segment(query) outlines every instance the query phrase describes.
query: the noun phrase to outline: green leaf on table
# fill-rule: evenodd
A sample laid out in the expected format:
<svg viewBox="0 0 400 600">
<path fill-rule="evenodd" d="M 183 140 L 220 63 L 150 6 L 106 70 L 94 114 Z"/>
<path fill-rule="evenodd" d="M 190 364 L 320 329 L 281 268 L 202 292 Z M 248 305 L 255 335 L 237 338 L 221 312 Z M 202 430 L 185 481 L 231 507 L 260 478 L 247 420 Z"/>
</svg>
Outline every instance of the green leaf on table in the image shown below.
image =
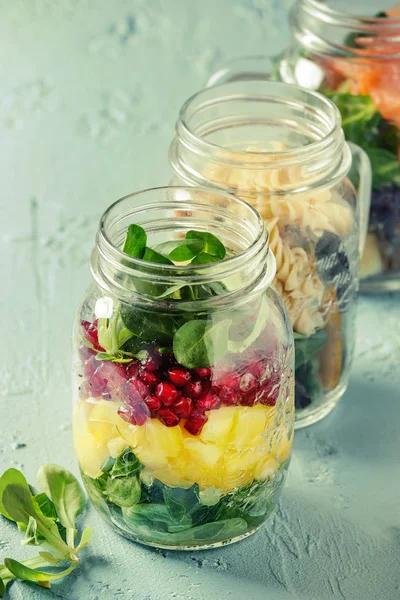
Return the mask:
<svg viewBox="0 0 400 600">
<path fill-rule="evenodd" d="M 6 589 L 3 581 L 1 577 L 0 578 L 0 598 L 4 598 Z"/>
<path fill-rule="evenodd" d="M 232 322 L 228 319 L 212 323 L 205 320 L 193 320 L 186 323 L 176 332 L 173 341 L 173 351 L 177 362 L 188 368 L 208 367 L 216 362 L 226 353 L 228 346 L 228 332 Z"/>
<path fill-rule="evenodd" d="M 371 162 L 373 177 L 373 187 L 377 189 L 386 183 L 394 183 L 395 185 L 400 187 L 400 164 L 397 155 L 387 150 L 376 148 L 368 148 L 366 151 Z"/>
<path fill-rule="evenodd" d="M 326 342 L 328 338 L 326 332 L 322 329 L 316 331 L 313 335 L 307 337 L 305 335 L 294 332 L 295 351 L 295 369 L 304 364 L 312 360 Z"/>
<path fill-rule="evenodd" d="M 216 259 L 221 260 L 225 259 L 226 251 L 225 247 L 223 244 L 217 237 L 212 234 L 208 232 L 204 232 L 192 230 L 189 230 L 185 236 L 187 240 L 198 240 L 203 242 L 202 252 L 216 258 Z"/>
<path fill-rule="evenodd" d="M 54 464 L 45 464 L 39 469 L 37 477 L 38 484 L 48 495 L 54 504 L 59 520 L 65 527 L 74 529 L 77 516 L 82 513 L 85 507 L 85 498 L 82 490 L 77 480 L 74 475 L 68 471 Z"/>
<path fill-rule="evenodd" d="M 57 573 L 48 573 L 28 567 L 21 562 L 15 560 L 7 557 L 4 561 L 6 568 L 16 577 L 22 580 L 27 581 L 45 582 L 54 581 L 61 579 L 73 571 L 79 563 L 77 562 L 72 562 L 70 566 L 66 569 Z"/>
<path fill-rule="evenodd" d="M 82 533 L 79 544 L 76 549 L 76 553 L 80 552 L 82 550 L 88 546 L 92 539 L 92 529 L 90 528 L 85 528 Z"/>
<path fill-rule="evenodd" d="M 39 553 L 40 558 L 41 557 L 51 565 L 54 566 L 58 566 L 60 562 L 61 561 L 57 559 L 50 553 L 52 552 L 42 551 L 40 552 Z M 77 548 L 76 551 L 78 550 Z"/>
<path fill-rule="evenodd" d="M 11 519 L 19 523 L 29 524 L 30 517 L 33 517 L 36 521 L 38 533 L 45 538 L 49 544 L 63 556 L 67 559 L 71 553 L 71 549 L 60 536 L 57 526 L 53 520 L 43 515 L 37 506 L 33 498 L 29 489 L 24 485 L 9 483 L 4 489 L 2 495 L 2 502 L 6 511 L 11 517 Z"/>
<path fill-rule="evenodd" d="M 128 229 L 126 236 L 125 242 L 123 248 L 123 252 L 134 258 L 142 258 L 145 252 L 147 240 L 147 235 L 143 228 L 135 224 L 131 224 Z"/>
<path fill-rule="evenodd" d="M 25 477 L 18 469 L 11 468 L 6 470 L 0 478 L 0 513 L 5 517 L 10 520 L 17 522 L 28 524 L 29 520 L 29 516 L 18 521 L 7 511 L 4 505 L 3 498 L 3 494 L 6 487 L 11 484 L 25 488 L 29 495 L 31 495 L 30 489 Z"/>
<path fill-rule="evenodd" d="M 57 513 L 54 504 L 51 500 L 46 493 L 42 492 L 35 495 L 34 499 L 38 507 L 43 515 L 55 521 L 57 518 Z"/>
</svg>

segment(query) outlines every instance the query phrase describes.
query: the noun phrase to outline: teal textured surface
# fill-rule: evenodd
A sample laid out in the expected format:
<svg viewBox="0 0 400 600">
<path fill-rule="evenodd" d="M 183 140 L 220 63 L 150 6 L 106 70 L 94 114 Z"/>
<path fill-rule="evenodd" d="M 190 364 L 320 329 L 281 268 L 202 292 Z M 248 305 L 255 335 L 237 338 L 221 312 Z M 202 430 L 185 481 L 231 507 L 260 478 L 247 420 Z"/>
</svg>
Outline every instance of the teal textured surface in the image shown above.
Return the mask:
<svg viewBox="0 0 400 600">
<path fill-rule="evenodd" d="M 82 0 L 18 0 L 0 3 L 0 169 L 2 185 L 0 208 L 2 342 L 0 346 L 0 468 L 20 467 L 32 482 L 40 463 L 52 461 L 78 472 L 71 444 L 70 335 L 73 313 L 89 280 L 87 261 L 101 212 L 115 199 L 138 189 L 167 183 L 170 177 L 167 153 L 179 107 L 227 57 L 280 51 L 287 40 L 286 14 L 290 2 L 281 0 L 204 0 L 200 3 L 181 0 L 119 0 L 114 2 Z M 10 588 L 9 600 L 38 600 L 56 598 L 63 600 L 238 600 L 246 597 L 252 600 L 398 600 L 400 596 L 400 432 L 400 298 L 389 297 L 360 300 L 356 356 L 349 389 L 334 412 L 324 421 L 296 434 L 293 462 L 277 513 L 260 532 L 236 545 L 206 552 L 173 553 L 145 548 L 118 537 L 90 508 L 85 517 L 85 525 L 94 527 L 94 540 L 81 566 L 68 579 L 47 591 L 17 583 Z M 17 530 L 2 519 L 0 523 L 0 557 L 29 555 L 29 550 L 20 548 Z"/>
</svg>

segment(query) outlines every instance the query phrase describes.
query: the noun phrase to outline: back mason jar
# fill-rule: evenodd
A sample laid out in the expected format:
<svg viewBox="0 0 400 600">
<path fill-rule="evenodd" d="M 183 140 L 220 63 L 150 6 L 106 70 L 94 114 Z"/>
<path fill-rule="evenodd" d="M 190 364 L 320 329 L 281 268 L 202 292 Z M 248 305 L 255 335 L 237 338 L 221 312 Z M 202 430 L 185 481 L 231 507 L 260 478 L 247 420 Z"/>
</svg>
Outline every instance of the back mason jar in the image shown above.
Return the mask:
<svg viewBox="0 0 400 600">
<path fill-rule="evenodd" d="M 342 124 L 346 139 L 362 147 L 370 158 L 372 169 L 372 192 L 368 234 L 361 262 L 361 291 L 369 293 L 400 290 L 400 5 L 390 0 L 357 0 L 353 2 L 342 0 L 296 0 L 291 10 L 289 19 L 292 36 L 287 48 L 280 57 L 250 57 L 233 61 L 210 78 L 209 85 L 234 80 L 271 78 L 300 85 L 308 89 L 320 91 L 335 102 L 342 115 Z"/>
<path fill-rule="evenodd" d="M 209 548 L 237 541 L 259 529 L 277 504 L 289 463 L 294 430 L 294 360 L 293 335 L 286 309 L 271 284 L 275 275 L 275 258 L 269 250 L 268 237 L 261 218 L 253 208 L 234 196 L 202 189 L 172 187 L 149 190 L 128 196 L 112 205 L 103 216 L 89 263 L 93 280 L 77 313 L 74 329 L 74 361 L 75 395 L 73 425 L 76 452 L 87 493 L 99 513 L 122 534 L 135 541 L 158 547 L 174 549 Z"/>
<path fill-rule="evenodd" d="M 339 111 L 332 102 L 320 94 L 279 82 L 246 80 L 227 83 L 205 89 L 188 100 L 181 110 L 170 152 L 170 160 L 174 174 L 174 182 L 217 188 L 246 200 L 262 215 L 269 237 L 269 246 L 276 258 L 276 273 L 274 285 L 283 298 L 293 327 L 296 351 L 295 380 L 296 426 L 301 427 L 319 420 L 331 411 L 346 389 L 353 356 L 356 302 L 359 274 L 359 251 L 365 235 L 369 205 L 369 192 L 360 200 L 348 177 L 350 168 L 369 178 L 369 162 L 362 150 L 352 147 L 358 164 L 352 164 L 351 150 L 344 140 Z"/>
</svg>

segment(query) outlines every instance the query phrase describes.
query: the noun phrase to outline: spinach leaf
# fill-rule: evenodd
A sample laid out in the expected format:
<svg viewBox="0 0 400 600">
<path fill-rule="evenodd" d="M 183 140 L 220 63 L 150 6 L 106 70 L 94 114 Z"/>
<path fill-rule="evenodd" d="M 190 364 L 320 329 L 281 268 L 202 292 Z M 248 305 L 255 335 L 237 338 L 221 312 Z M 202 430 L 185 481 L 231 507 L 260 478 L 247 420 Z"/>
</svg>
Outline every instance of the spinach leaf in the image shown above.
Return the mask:
<svg viewBox="0 0 400 600">
<path fill-rule="evenodd" d="M 221 260 L 225 259 L 226 251 L 225 247 L 222 243 L 217 237 L 212 234 L 208 232 L 203 232 L 199 231 L 189 230 L 185 236 L 187 240 L 198 240 L 203 242 L 202 252 L 216 258 L 216 259 Z"/>
<path fill-rule="evenodd" d="M 142 256 L 143 260 L 154 263 L 161 264 L 169 265 L 173 265 L 174 263 L 165 256 L 164 255 L 153 250 L 147 247 L 146 248 L 143 257 Z"/>
<path fill-rule="evenodd" d="M 375 104 L 369 95 L 353 95 L 349 93 L 328 92 L 326 94 L 336 105 L 340 112 L 342 117 L 342 127 L 347 139 L 359 145 L 364 148 L 369 145 L 375 142 L 379 134 L 379 124 L 382 119 Z"/>
<path fill-rule="evenodd" d="M 4 504 L 3 497 L 4 490 L 11 484 L 18 486 L 26 490 L 27 494 L 31 495 L 30 489 L 25 477 L 18 469 L 11 468 L 6 470 L 0 478 L 0 513 L 5 517 L 10 520 L 14 521 L 19 524 L 22 523 L 27 525 L 29 520 L 27 517 L 23 518 L 19 521 L 12 516 L 7 510 Z"/>
<path fill-rule="evenodd" d="M 43 515 L 55 521 L 57 518 L 57 514 L 54 503 L 49 498 L 46 493 L 42 492 L 34 496 L 34 499 L 38 507 Z"/>
<path fill-rule="evenodd" d="M 169 314 L 146 311 L 127 305 L 121 305 L 121 316 L 127 328 L 131 331 L 132 335 L 136 336 L 139 340 L 149 342 L 157 342 L 164 344 L 172 341 L 175 332 L 180 326 L 179 320 Z"/>
<path fill-rule="evenodd" d="M 400 165 L 397 156 L 387 150 L 376 148 L 370 148 L 366 150 L 371 162 L 371 164 L 373 175 L 373 187 L 378 190 L 384 183 L 393 183 L 400 187 Z"/>
<path fill-rule="evenodd" d="M 216 257 L 209 254 L 205 252 L 201 252 L 201 253 L 194 257 L 192 261 L 191 260 L 191 265 L 198 265 L 214 263 L 219 261 L 219 258 Z"/>
<path fill-rule="evenodd" d="M 228 346 L 228 332 L 231 325 L 231 320 L 227 319 L 210 324 L 205 320 L 193 320 L 186 323 L 176 332 L 173 341 L 173 351 L 177 361 L 184 366 L 190 368 L 207 367 L 215 363 L 226 353 Z"/>
<path fill-rule="evenodd" d="M 128 477 L 135 474 L 140 472 L 141 469 L 143 469 L 143 465 L 136 456 L 130 447 L 126 447 L 123 451 L 117 458 L 114 463 L 110 472 L 110 475 L 112 479 L 119 477 Z"/>
<path fill-rule="evenodd" d="M 328 338 L 326 332 L 322 329 L 316 331 L 313 335 L 308 337 L 302 334 L 295 332 L 294 331 L 295 352 L 295 368 L 297 372 L 298 367 L 308 362 L 315 357 L 315 356 L 326 342 Z"/>
<path fill-rule="evenodd" d="M 168 255 L 169 259 L 175 262 L 183 262 L 190 261 L 194 258 L 201 253 L 204 247 L 204 242 L 200 240 L 189 240 L 185 239 L 177 243 L 178 244 Z"/>
<path fill-rule="evenodd" d="M 82 513 L 85 507 L 85 498 L 82 490 L 76 478 L 68 471 L 54 464 L 45 464 L 40 468 L 37 476 L 38 484 L 48 495 L 54 504 L 60 522 L 68 529 L 75 529 L 75 524 L 77 516 Z"/>
<path fill-rule="evenodd" d="M 312 402 L 317 400 L 319 396 L 321 391 L 321 387 L 317 379 L 317 375 L 319 368 L 318 362 L 314 361 L 308 361 L 296 368 L 295 372 L 295 376 L 296 386 L 301 386 L 300 389 L 303 389 L 310 401 Z"/>
<path fill-rule="evenodd" d="M 108 479 L 105 492 L 109 501 L 121 507 L 132 507 L 139 502 L 141 495 L 141 485 L 137 477 L 122 477 L 115 479 Z"/>
<path fill-rule="evenodd" d="M 123 248 L 123 252 L 135 258 L 142 258 L 145 252 L 147 240 L 147 236 L 143 228 L 135 224 L 131 224 L 128 229 L 125 241 Z"/>
</svg>

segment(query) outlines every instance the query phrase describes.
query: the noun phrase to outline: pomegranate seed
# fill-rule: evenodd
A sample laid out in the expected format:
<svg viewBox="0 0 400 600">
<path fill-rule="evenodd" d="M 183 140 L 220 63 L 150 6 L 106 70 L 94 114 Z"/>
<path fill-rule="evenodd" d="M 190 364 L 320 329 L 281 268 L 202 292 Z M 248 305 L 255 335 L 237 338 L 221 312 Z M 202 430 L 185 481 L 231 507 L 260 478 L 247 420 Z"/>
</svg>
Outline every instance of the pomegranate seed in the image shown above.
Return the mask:
<svg viewBox="0 0 400 600">
<path fill-rule="evenodd" d="M 83 327 L 84 336 L 93 346 L 97 351 L 105 351 L 99 344 L 98 339 L 97 320 L 93 323 L 83 320 L 81 322 L 82 329 Z"/>
<path fill-rule="evenodd" d="M 158 371 L 161 366 L 162 362 L 162 358 L 161 355 L 157 354 L 149 354 L 147 358 L 142 363 L 143 366 L 145 370 L 150 372 L 154 372 Z"/>
<path fill-rule="evenodd" d="M 101 396 L 102 394 L 105 390 L 107 385 L 107 381 L 101 377 L 101 376 L 97 371 L 91 378 L 89 381 L 89 387 L 91 394 L 91 396 L 95 397 L 97 396 Z"/>
<path fill-rule="evenodd" d="M 85 363 L 84 368 L 84 373 L 87 377 L 91 378 L 92 377 L 99 367 L 99 361 L 96 360 L 94 355 Z"/>
<path fill-rule="evenodd" d="M 173 368 L 168 370 L 168 376 L 171 381 L 178 387 L 182 387 L 186 384 L 190 382 L 191 378 L 190 372 L 185 369 Z"/>
<path fill-rule="evenodd" d="M 150 387 L 152 390 L 159 382 L 159 377 L 154 373 L 150 371 L 142 371 L 139 375 L 140 380 Z"/>
<path fill-rule="evenodd" d="M 149 390 L 148 386 L 139 380 L 131 379 L 123 384 L 119 392 L 119 396 L 123 401 L 133 405 L 140 403 L 149 395 Z"/>
<path fill-rule="evenodd" d="M 193 435 L 198 435 L 201 431 L 205 423 L 207 422 L 208 418 L 204 413 L 194 413 L 190 417 L 186 422 L 184 426 L 187 431 Z"/>
<path fill-rule="evenodd" d="M 127 378 L 130 379 L 136 377 L 138 375 L 140 367 L 140 361 L 136 360 L 135 361 L 129 364 L 126 370 L 127 374 Z"/>
<path fill-rule="evenodd" d="M 95 356 L 96 352 L 87 346 L 83 345 L 81 345 L 79 349 L 79 355 L 82 362 L 86 362 L 87 361 L 91 358 Z"/>
<path fill-rule="evenodd" d="M 221 403 L 219 397 L 212 391 L 204 395 L 197 401 L 196 406 L 196 410 L 202 411 L 215 409 L 219 408 Z"/>
<path fill-rule="evenodd" d="M 210 377 L 211 373 L 211 369 L 209 368 L 197 368 L 195 369 L 194 370 L 194 374 L 200 379 L 206 379 Z"/>
<path fill-rule="evenodd" d="M 169 406 L 177 399 L 178 393 L 175 387 L 172 383 L 166 381 L 158 384 L 156 388 L 156 393 L 157 398 L 158 396 L 165 406 Z"/>
<path fill-rule="evenodd" d="M 248 366 L 248 373 L 249 373 L 254 376 L 254 377 L 258 382 L 260 379 L 264 374 L 266 370 L 266 366 L 264 362 L 260 361 L 258 362 L 251 362 Z"/>
<path fill-rule="evenodd" d="M 162 423 L 168 427 L 172 427 L 178 425 L 180 421 L 180 417 L 173 412 L 168 408 L 163 408 L 158 411 L 158 418 Z"/>
<path fill-rule="evenodd" d="M 240 391 L 246 394 L 253 391 L 257 390 L 259 388 L 260 384 L 252 373 L 246 373 L 241 377 L 240 382 Z"/>
<path fill-rule="evenodd" d="M 159 409 L 161 408 L 162 404 L 160 399 L 154 396 L 149 396 L 146 400 L 146 404 L 147 406 L 150 411 L 151 416 L 154 417 L 156 416 Z"/>
<path fill-rule="evenodd" d="M 186 419 L 189 418 L 191 413 L 193 409 L 193 403 L 191 399 L 187 397 L 183 396 L 177 400 L 173 406 L 174 412 L 179 416 Z"/>
<path fill-rule="evenodd" d="M 254 405 L 256 402 L 257 397 L 254 392 L 251 392 L 247 394 L 243 394 L 241 400 L 241 404 L 244 406 L 254 406 Z"/>
<path fill-rule="evenodd" d="M 201 382 L 200 381 L 196 381 L 194 382 L 190 382 L 185 386 L 184 390 L 186 395 L 190 398 L 199 398 L 203 392 L 203 386 Z"/>
<path fill-rule="evenodd" d="M 220 392 L 219 396 L 223 404 L 228 405 L 236 405 L 240 404 L 241 398 L 237 391 L 229 391 L 227 392 Z"/>
<path fill-rule="evenodd" d="M 118 411 L 118 415 L 124 420 L 134 425 L 142 425 L 146 422 L 148 415 L 149 411 L 144 403 L 140 403 L 142 404 L 134 407 L 130 406 L 125 406 L 121 407 Z"/>
</svg>

